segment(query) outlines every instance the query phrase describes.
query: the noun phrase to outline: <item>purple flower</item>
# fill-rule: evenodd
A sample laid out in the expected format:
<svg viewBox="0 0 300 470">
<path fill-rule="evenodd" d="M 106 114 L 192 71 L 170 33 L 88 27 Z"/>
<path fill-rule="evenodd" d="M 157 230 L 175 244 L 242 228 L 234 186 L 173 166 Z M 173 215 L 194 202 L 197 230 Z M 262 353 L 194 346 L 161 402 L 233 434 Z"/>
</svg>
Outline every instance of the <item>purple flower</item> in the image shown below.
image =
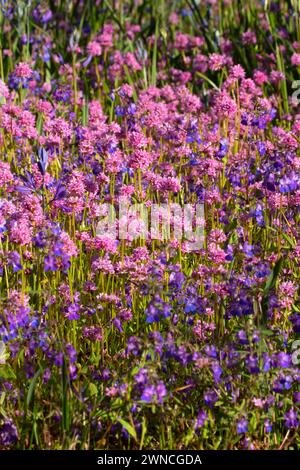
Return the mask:
<svg viewBox="0 0 300 470">
<path fill-rule="evenodd" d="M 184 311 L 186 312 L 184 313 L 192 313 L 196 312 L 197 308 L 197 306 L 194 299 L 188 299 L 186 302 Z"/>
<path fill-rule="evenodd" d="M 139 353 L 141 349 L 140 341 L 139 341 L 137 337 L 133 336 L 129 338 L 127 342 L 127 354 L 132 354 L 136 357 Z"/>
<path fill-rule="evenodd" d="M 63 247 L 64 247 L 63 243 L 62 243 L 58 241 L 56 242 L 55 243 L 53 247 L 53 254 L 56 256 L 62 256 L 64 254 L 63 251 Z"/>
<path fill-rule="evenodd" d="M 271 419 L 265 419 L 264 422 L 264 429 L 265 433 L 268 433 L 272 431 L 273 426 L 270 420 Z"/>
<path fill-rule="evenodd" d="M 271 364 L 272 365 L 270 356 L 266 353 L 263 353 L 263 370 L 264 372 L 268 372 L 271 368 Z"/>
<path fill-rule="evenodd" d="M 102 376 L 103 380 L 108 380 L 111 374 L 109 370 L 110 369 L 104 369 L 102 373 Z"/>
<path fill-rule="evenodd" d="M 13 251 L 9 253 L 7 257 L 8 259 L 8 266 L 12 266 L 14 272 L 18 272 L 18 271 L 22 270 L 22 268 L 21 259 L 19 254 L 17 251 Z"/>
<path fill-rule="evenodd" d="M 248 430 L 248 422 L 246 418 L 244 417 L 237 422 L 237 433 L 240 434 L 246 433 Z"/>
<path fill-rule="evenodd" d="M 122 324 L 120 319 L 116 317 L 113 319 L 113 323 L 116 328 L 121 332 L 123 332 Z"/>
<path fill-rule="evenodd" d="M 48 155 L 45 149 L 43 148 L 39 148 L 38 151 L 38 167 L 42 175 L 45 175 L 47 167 L 48 161 Z"/>
<path fill-rule="evenodd" d="M 54 363 L 57 367 L 61 367 L 63 365 L 64 357 L 63 353 L 61 352 L 59 352 L 54 354 Z"/>
<path fill-rule="evenodd" d="M 44 261 L 44 270 L 45 272 L 50 271 L 57 271 L 58 269 L 58 267 L 56 263 L 56 259 L 53 255 L 49 254 L 50 255 L 45 256 Z"/>
<path fill-rule="evenodd" d="M 16 427 L 12 420 L 8 419 L 1 425 L 0 426 L 0 444 L 5 447 L 6 447 L 15 443 L 18 439 L 18 432 Z"/>
<path fill-rule="evenodd" d="M 279 191 L 282 193 L 288 193 L 294 191 L 298 188 L 298 176 L 294 174 L 289 175 L 291 176 L 285 176 L 279 180 Z"/>
<path fill-rule="evenodd" d="M 300 402 L 300 392 L 294 392 L 293 396 L 293 400 L 295 404 L 299 404 Z"/>
<path fill-rule="evenodd" d="M 222 370 L 222 369 L 218 363 L 216 363 L 212 365 L 212 370 L 215 383 L 219 384 L 221 380 Z"/>
<path fill-rule="evenodd" d="M 194 425 L 194 429 L 196 430 L 204 426 L 205 424 L 208 420 L 208 416 L 206 411 L 204 410 L 200 410 L 197 417 Z"/>
<path fill-rule="evenodd" d="M 43 382 L 46 383 L 50 380 L 51 376 L 51 370 L 48 368 L 47 367 L 44 371 L 43 376 Z"/>
<path fill-rule="evenodd" d="M 205 353 L 210 357 L 213 358 L 217 358 L 218 355 L 216 347 L 212 345 L 206 345 L 204 351 L 205 349 Z"/>
<path fill-rule="evenodd" d="M 142 400 L 148 403 L 151 403 L 153 400 L 154 399 L 156 390 L 154 385 L 147 385 L 144 389 L 142 394 L 141 399 Z"/>
<path fill-rule="evenodd" d="M 164 398 L 165 398 L 167 394 L 167 390 L 163 381 L 161 381 L 157 384 L 156 389 L 157 401 L 160 403 L 162 403 Z"/>
<path fill-rule="evenodd" d="M 259 204 L 258 203 L 254 212 L 254 216 L 258 225 L 262 227 L 263 226 L 265 225 L 263 209 L 261 205 Z"/>
<path fill-rule="evenodd" d="M 145 385 L 147 382 L 148 378 L 148 374 L 147 369 L 143 368 L 141 368 L 135 376 L 135 380 L 137 384 L 141 384 Z"/>
<path fill-rule="evenodd" d="M 162 403 L 164 398 L 167 394 L 167 391 L 165 386 L 163 382 L 161 380 L 156 386 L 152 385 L 147 385 L 144 389 L 142 394 L 141 399 L 142 400 L 148 403 L 152 403 L 157 401 L 158 403 Z"/>
<path fill-rule="evenodd" d="M 169 317 L 171 313 L 170 305 L 162 300 L 158 295 L 155 295 L 151 302 L 148 305 L 145 311 L 146 315 L 146 322 L 149 323 L 157 322 L 161 321 L 161 320 Z"/>
<path fill-rule="evenodd" d="M 264 156 L 266 152 L 266 147 L 264 142 L 260 141 L 258 141 L 257 144 L 257 148 L 260 155 L 260 156 Z"/>
<path fill-rule="evenodd" d="M 65 313 L 66 318 L 67 318 L 70 320 L 78 320 L 80 317 L 79 313 L 80 307 L 77 303 L 71 303 L 68 307 Z"/>
<path fill-rule="evenodd" d="M 66 197 L 67 192 L 61 181 L 58 181 L 56 187 L 56 191 L 53 200 L 51 202 L 55 201 L 60 200 Z"/>
<path fill-rule="evenodd" d="M 42 16 L 41 18 L 41 22 L 44 24 L 48 23 L 52 19 L 53 15 L 51 10 L 47 10 Z"/>
<path fill-rule="evenodd" d="M 211 407 L 218 401 L 218 397 L 217 393 L 213 390 L 209 390 L 204 393 L 204 400 L 205 404 Z"/>
<path fill-rule="evenodd" d="M 295 333 L 300 333 L 300 314 L 296 313 L 292 315 L 291 315 L 289 319 L 293 325 L 293 329 Z"/>
<path fill-rule="evenodd" d="M 276 358 L 277 366 L 277 367 L 286 368 L 290 367 L 291 365 L 291 358 L 289 354 L 283 352 L 279 352 L 281 353 L 278 353 Z"/>
<path fill-rule="evenodd" d="M 246 332 L 244 330 L 240 330 L 237 334 L 237 338 L 239 343 L 244 345 L 248 344 L 249 341 L 248 341 Z"/>
<path fill-rule="evenodd" d="M 77 369 L 76 365 L 72 364 L 69 365 L 69 370 L 70 380 L 75 380 L 77 377 Z"/>
<path fill-rule="evenodd" d="M 246 360 L 246 362 L 247 368 L 250 374 L 256 374 L 260 372 L 260 368 L 258 366 L 258 359 L 257 355 L 253 354 L 254 355 L 249 355 Z"/>
<path fill-rule="evenodd" d="M 76 361 L 77 357 L 77 353 L 75 349 L 71 343 L 68 343 L 66 346 L 66 351 L 70 361 L 70 363 L 74 363 Z"/>
<path fill-rule="evenodd" d="M 273 386 L 273 390 L 277 393 L 281 393 L 285 391 L 285 390 L 289 390 L 291 388 L 293 381 L 293 380 L 292 376 L 288 375 L 287 376 L 281 375 L 278 379 L 274 381 Z"/>
<path fill-rule="evenodd" d="M 135 103 L 131 103 L 128 107 L 127 109 L 127 113 L 130 115 L 134 115 L 136 111 L 136 107 Z"/>
<path fill-rule="evenodd" d="M 292 407 L 290 410 L 286 412 L 284 416 L 285 420 L 285 426 L 290 429 L 293 428 L 298 428 L 299 425 L 298 414 Z"/>
</svg>

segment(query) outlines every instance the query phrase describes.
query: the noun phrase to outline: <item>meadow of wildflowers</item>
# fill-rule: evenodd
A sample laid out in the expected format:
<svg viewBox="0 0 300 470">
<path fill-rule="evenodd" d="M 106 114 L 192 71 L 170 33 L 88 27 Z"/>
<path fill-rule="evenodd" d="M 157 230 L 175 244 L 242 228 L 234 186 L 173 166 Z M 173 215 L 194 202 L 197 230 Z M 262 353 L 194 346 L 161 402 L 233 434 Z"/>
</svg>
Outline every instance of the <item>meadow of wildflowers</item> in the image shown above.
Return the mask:
<svg viewBox="0 0 300 470">
<path fill-rule="evenodd" d="M 47 0 L 0 0 L 0 449 L 299 449 L 300 315 L 300 152 L 300 8 L 298 0 Z M 139 213 L 131 212 L 130 221 L 116 217 L 116 236 L 97 230 L 107 206 L 117 211 L 122 200 L 149 210 L 155 205 L 202 207 L 203 243 L 191 250 L 187 239 L 173 236 L 174 219 L 168 232 L 155 237 L 141 235 Z M 127 238 L 117 236 L 123 223 L 129 228 Z"/>
</svg>

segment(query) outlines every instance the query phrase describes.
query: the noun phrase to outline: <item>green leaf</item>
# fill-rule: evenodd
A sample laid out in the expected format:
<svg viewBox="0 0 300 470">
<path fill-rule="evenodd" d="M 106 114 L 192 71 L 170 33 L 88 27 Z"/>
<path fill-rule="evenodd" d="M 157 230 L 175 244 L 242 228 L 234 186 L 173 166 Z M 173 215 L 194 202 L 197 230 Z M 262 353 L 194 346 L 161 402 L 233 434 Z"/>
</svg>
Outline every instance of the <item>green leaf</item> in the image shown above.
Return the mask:
<svg viewBox="0 0 300 470">
<path fill-rule="evenodd" d="M 5 392 L 2 392 L 0 398 L 0 405 L 2 406 L 4 402 L 5 398 L 5 394 L 6 396 Z"/>
<path fill-rule="evenodd" d="M 145 435 L 146 437 L 147 427 L 145 417 L 143 417 L 142 424 L 142 431 L 140 445 L 140 450 L 142 450 L 144 443 Z"/>
<path fill-rule="evenodd" d="M 2 377 L 8 380 L 11 379 L 16 379 L 16 376 L 11 366 L 9 365 L 0 365 L 0 377 Z"/>
<path fill-rule="evenodd" d="M 155 29 L 155 34 L 153 50 L 152 62 L 151 81 L 152 85 L 154 86 L 156 85 L 157 65 L 157 45 L 159 30 L 159 25 L 158 18 L 156 18 Z"/>
<path fill-rule="evenodd" d="M 42 371 L 41 367 L 36 373 L 33 378 L 30 384 L 27 395 L 26 400 L 26 404 L 28 408 L 34 395 L 34 393 L 37 381 L 42 372 Z"/>
<path fill-rule="evenodd" d="M 88 105 L 88 99 L 89 98 L 85 97 L 84 102 L 82 109 L 82 122 L 83 126 L 86 126 L 88 123 L 89 114 Z"/>
<path fill-rule="evenodd" d="M 118 422 L 123 426 L 134 439 L 137 440 L 137 436 L 135 428 L 129 423 L 121 418 L 118 418 Z"/>
<path fill-rule="evenodd" d="M 192 427 L 187 433 L 185 437 L 184 438 L 184 443 L 186 447 L 187 447 L 193 438 L 194 436 L 194 431 Z"/>
<path fill-rule="evenodd" d="M 288 242 L 292 248 L 295 248 L 296 247 L 296 243 L 295 240 L 293 240 L 290 236 L 285 233 L 282 233 L 283 238 L 287 241 L 288 241 Z"/>
<path fill-rule="evenodd" d="M 280 257 L 275 264 L 275 265 L 268 279 L 263 292 L 263 296 L 261 304 L 262 308 L 262 325 L 266 325 L 267 321 L 267 317 L 269 298 L 269 294 L 270 292 L 274 287 L 282 266 L 283 261 L 283 257 Z"/>
<path fill-rule="evenodd" d="M 271 289 L 275 286 L 276 281 L 282 266 L 283 258 L 280 257 L 275 264 L 275 265 L 269 277 L 264 290 L 264 295 L 267 295 Z"/>
<path fill-rule="evenodd" d="M 127 79 L 131 87 L 132 87 L 133 97 L 134 102 L 137 102 L 138 99 L 137 94 L 135 89 L 135 85 L 133 79 L 132 79 L 129 71 L 126 65 L 124 65 L 124 69 L 126 76 Z"/>
<path fill-rule="evenodd" d="M 89 385 L 89 389 L 91 396 L 96 395 L 97 395 L 98 391 L 98 390 L 95 384 L 91 382 Z"/>
<path fill-rule="evenodd" d="M 220 90 L 216 84 L 205 75 L 201 73 L 198 71 L 197 70 L 196 74 L 209 83 L 212 87 L 218 91 L 220 91 Z"/>
<path fill-rule="evenodd" d="M 260 333 L 265 336 L 274 336 L 274 334 L 275 334 L 273 330 L 267 329 L 262 328 L 261 330 L 260 328 Z"/>
</svg>

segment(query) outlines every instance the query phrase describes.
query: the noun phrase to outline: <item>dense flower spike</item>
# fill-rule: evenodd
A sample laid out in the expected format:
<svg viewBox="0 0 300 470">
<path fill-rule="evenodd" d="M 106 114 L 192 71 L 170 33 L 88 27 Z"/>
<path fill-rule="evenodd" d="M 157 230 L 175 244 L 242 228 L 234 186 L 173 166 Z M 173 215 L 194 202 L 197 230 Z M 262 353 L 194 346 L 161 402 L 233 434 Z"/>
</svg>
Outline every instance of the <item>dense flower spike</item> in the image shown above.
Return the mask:
<svg viewBox="0 0 300 470">
<path fill-rule="evenodd" d="M 41 1 L 17 2 L 1 1 L 0 108 L 0 367 L 0 449 L 174 448 L 211 449 L 258 449 L 299 448 L 300 312 L 299 282 L 300 248 L 300 162 L 299 149 L 300 133 L 299 102 L 300 43 L 297 35 L 300 13 L 292 1 L 245 2 L 241 11 L 233 0 L 192 2 L 179 0 L 160 2 Z M 156 219 L 155 229 L 147 223 Z"/>
</svg>

